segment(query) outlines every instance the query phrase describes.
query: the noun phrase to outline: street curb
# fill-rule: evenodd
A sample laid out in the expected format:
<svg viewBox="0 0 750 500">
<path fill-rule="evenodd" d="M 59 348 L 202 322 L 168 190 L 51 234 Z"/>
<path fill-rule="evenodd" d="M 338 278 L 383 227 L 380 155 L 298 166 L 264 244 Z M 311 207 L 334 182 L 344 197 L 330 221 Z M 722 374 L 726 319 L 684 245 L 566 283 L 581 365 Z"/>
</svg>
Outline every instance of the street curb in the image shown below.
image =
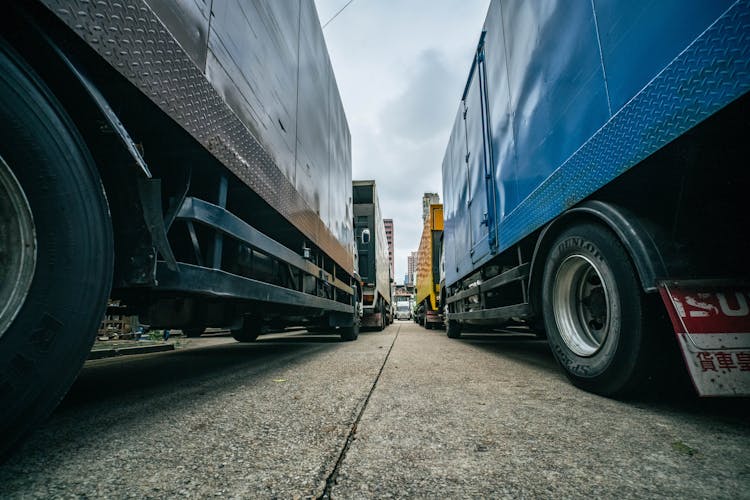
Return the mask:
<svg viewBox="0 0 750 500">
<path fill-rule="evenodd" d="M 92 350 L 89 355 L 88 360 L 92 360 L 123 356 L 158 352 L 171 351 L 175 349 L 175 345 L 171 343 L 169 344 L 143 346 L 127 347 L 103 350 Z"/>
</svg>

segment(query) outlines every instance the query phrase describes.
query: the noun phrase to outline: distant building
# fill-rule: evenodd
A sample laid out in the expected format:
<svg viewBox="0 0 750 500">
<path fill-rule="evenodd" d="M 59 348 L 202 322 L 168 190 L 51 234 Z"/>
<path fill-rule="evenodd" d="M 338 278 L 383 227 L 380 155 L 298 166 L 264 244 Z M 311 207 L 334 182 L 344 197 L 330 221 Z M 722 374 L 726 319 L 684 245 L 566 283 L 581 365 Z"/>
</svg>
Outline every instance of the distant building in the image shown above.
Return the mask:
<svg viewBox="0 0 750 500">
<path fill-rule="evenodd" d="M 408 299 L 409 301 L 413 300 L 413 292 L 409 290 L 406 286 L 402 285 L 397 285 L 394 290 L 394 301 L 397 302 L 404 299 Z"/>
<path fill-rule="evenodd" d="M 393 219 L 383 219 L 384 224 L 386 233 L 386 237 L 388 245 L 388 251 L 389 257 L 391 278 L 395 281 L 394 260 L 394 228 Z"/>
<path fill-rule="evenodd" d="M 417 264 L 417 251 L 413 251 L 407 258 L 407 276 L 405 282 L 406 285 L 414 285 L 414 278 L 416 270 Z"/>
<path fill-rule="evenodd" d="M 428 219 L 429 215 L 430 205 L 433 204 L 439 204 L 440 202 L 439 195 L 436 193 L 424 193 L 422 202 L 423 208 L 423 223 Z"/>
</svg>

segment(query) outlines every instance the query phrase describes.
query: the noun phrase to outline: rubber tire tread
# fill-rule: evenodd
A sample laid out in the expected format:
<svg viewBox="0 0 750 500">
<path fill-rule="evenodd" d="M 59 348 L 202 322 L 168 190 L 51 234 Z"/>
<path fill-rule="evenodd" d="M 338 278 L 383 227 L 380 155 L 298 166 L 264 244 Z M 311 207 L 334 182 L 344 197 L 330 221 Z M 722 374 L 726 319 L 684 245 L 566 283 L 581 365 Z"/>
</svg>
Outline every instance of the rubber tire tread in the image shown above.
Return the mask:
<svg viewBox="0 0 750 500">
<path fill-rule="evenodd" d="M 360 324 L 358 320 L 355 320 L 354 324 L 349 327 L 340 327 L 340 337 L 342 341 L 353 341 L 357 339 L 359 334 L 360 328 Z"/>
<path fill-rule="evenodd" d="M 254 342 L 262 332 L 262 325 L 256 322 L 248 322 L 247 319 L 241 328 L 229 330 L 231 335 L 237 342 L 247 343 Z"/>
<path fill-rule="evenodd" d="M 545 265 L 542 292 L 542 308 L 548 340 L 556 359 L 574 385 L 587 391 L 610 397 L 628 397 L 646 391 L 646 379 L 652 375 L 656 348 L 653 334 L 650 330 L 652 318 L 634 267 L 626 250 L 615 234 L 605 226 L 593 223 L 580 223 L 562 232 L 553 243 Z M 591 357 L 579 357 L 567 347 L 561 337 L 555 321 L 551 297 L 552 281 L 554 273 L 573 247 L 580 252 L 584 241 L 594 248 L 611 272 L 618 291 L 620 312 L 619 327 L 615 333 L 610 333 L 601 349 Z"/>
<path fill-rule="evenodd" d="M 380 321 L 379 325 L 375 327 L 377 332 L 378 331 L 383 331 L 386 327 L 386 321 L 385 317 L 384 308 L 381 301 L 380 307 L 379 305 L 380 317 Z"/>
<path fill-rule="evenodd" d="M 61 106 L 44 84 L 24 62 L 0 40 L 0 134 L 3 138 L 0 153 L 16 176 L 25 192 L 33 214 L 37 241 L 37 262 L 30 290 L 16 318 L 0 340 L 0 457 L 55 408 L 72 384 L 87 357 L 104 314 L 111 289 L 113 272 L 113 236 L 108 206 L 99 175 L 89 152 L 79 133 Z"/>
<path fill-rule="evenodd" d="M 206 329 L 204 328 L 186 328 L 182 330 L 183 334 L 188 338 L 197 338 L 202 336 Z"/>
<path fill-rule="evenodd" d="M 462 325 L 457 321 L 453 320 L 449 320 L 446 325 L 446 333 L 447 337 L 453 339 L 457 339 L 461 338 L 462 332 Z"/>
</svg>

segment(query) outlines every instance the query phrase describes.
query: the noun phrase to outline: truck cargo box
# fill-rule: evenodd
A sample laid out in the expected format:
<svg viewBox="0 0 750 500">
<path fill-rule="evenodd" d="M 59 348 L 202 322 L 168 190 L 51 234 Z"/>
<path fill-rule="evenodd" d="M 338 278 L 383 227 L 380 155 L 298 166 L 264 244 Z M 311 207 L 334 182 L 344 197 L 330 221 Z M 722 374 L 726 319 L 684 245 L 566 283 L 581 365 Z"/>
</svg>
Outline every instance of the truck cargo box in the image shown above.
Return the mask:
<svg viewBox="0 0 750 500">
<path fill-rule="evenodd" d="M 734 368 L 750 347 L 746 307 L 750 219 L 743 214 L 750 171 L 745 167 L 750 151 L 750 0 L 630 2 L 594 1 L 492 0 L 457 111 L 442 166 L 445 215 L 445 303 L 447 336 L 458 339 L 464 329 L 517 327 L 546 336 L 557 361 L 575 385 L 606 396 L 623 396 L 653 387 L 652 380 L 662 380 L 679 347 L 699 395 L 750 395 L 750 375 Z M 662 321 L 668 311 L 673 325 Z"/>
<path fill-rule="evenodd" d="M 266 2 L 247 2 L 232 0 L 211 3 L 145 0 L 102 2 L 41 0 L 45 5 L 101 56 L 254 191 L 342 267 L 352 270 L 351 152 L 349 130 L 314 3 L 289 0 Z"/>
<path fill-rule="evenodd" d="M 52 410 L 71 386 L 87 355 L 110 298 L 117 300 L 119 314 L 133 315 L 150 328 L 179 329 L 188 336 L 199 336 L 209 328 L 228 329 L 235 340 L 249 343 L 268 331 L 299 325 L 337 335 L 344 342 L 358 338 L 361 290 L 354 267 L 350 134 L 314 2 L 295 0 L 242 1 L 144 0 L 15 0 L 4 3 L 0 26 L 0 213 L 3 225 L 0 236 L 0 382 L 0 455 Z"/>
<path fill-rule="evenodd" d="M 428 215 L 425 221 L 418 249 L 416 276 L 416 291 L 417 317 L 418 321 L 429 329 L 433 324 L 438 325 L 442 323 L 442 319 L 439 315 L 441 308 L 440 299 L 440 266 L 443 248 L 443 204 L 430 204 Z"/>
<path fill-rule="evenodd" d="M 451 285 L 623 173 L 654 152 L 748 91 L 748 1 L 731 1 L 585 2 L 494 0 L 490 6 L 443 161 L 445 219 L 446 284 Z"/>
<path fill-rule="evenodd" d="M 354 180 L 353 185 L 353 204 L 358 257 L 358 272 L 362 281 L 363 307 L 363 313 L 362 325 L 382 328 L 386 326 L 391 316 L 391 306 L 392 302 L 390 265 L 387 238 L 379 202 L 378 193 L 375 181 L 371 180 Z"/>
</svg>

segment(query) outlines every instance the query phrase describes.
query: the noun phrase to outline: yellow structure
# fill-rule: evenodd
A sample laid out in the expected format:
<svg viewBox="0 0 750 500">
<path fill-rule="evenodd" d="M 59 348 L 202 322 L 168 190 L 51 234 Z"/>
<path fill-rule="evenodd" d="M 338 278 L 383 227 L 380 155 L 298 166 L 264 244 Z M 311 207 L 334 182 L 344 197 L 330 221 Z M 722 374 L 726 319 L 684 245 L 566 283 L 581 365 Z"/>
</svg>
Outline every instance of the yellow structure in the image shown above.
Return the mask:
<svg viewBox="0 0 750 500">
<path fill-rule="evenodd" d="M 438 298 L 440 293 L 440 264 L 441 244 L 440 240 L 443 230 L 443 204 L 431 204 L 429 208 L 429 215 L 426 219 L 418 251 L 416 277 L 416 304 L 420 304 L 429 298 L 429 309 L 435 312 L 438 308 Z"/>
</svg>

